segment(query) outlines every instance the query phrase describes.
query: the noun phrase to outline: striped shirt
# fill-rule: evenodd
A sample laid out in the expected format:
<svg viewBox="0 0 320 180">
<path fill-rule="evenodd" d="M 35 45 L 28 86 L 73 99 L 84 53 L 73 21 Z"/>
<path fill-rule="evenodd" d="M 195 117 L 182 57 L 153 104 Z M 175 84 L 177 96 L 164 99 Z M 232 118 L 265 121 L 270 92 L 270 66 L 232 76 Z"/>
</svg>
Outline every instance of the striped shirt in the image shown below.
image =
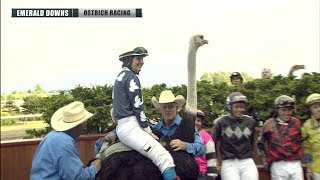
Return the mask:
<svg viewBox="0 0 320 180">
<path fill-rule="evenodd" d="M 202 156 L 198 157 L 195 158 L 199 166 L 199 172 L 202 173 L 207 173 L 208 176 L 216 177 L 217 175 L 217 168 L 216 170 L 217 162 L 215 149 L 215 145 L 212 138 L 206 131 L 202 129 L 199 133 L 200 133 L 200 136 L 206 146 L 206 154 Z"/>
</svg>

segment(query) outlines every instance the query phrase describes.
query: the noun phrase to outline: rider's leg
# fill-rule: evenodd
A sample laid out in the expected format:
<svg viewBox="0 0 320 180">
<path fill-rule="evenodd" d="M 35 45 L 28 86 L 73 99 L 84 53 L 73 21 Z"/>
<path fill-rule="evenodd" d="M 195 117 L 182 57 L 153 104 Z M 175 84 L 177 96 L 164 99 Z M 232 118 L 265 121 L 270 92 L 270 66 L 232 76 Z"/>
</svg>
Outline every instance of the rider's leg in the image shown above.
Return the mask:
<svg viewBox="0 0 320 180">
<path fill-rule="evenodd" d="M 152 160 L 155 165 L 159 168 L 165 180 L 169 179 L 171 180 L 176 177 L 176 173 L 174 169 L 175 166 L 172 158 L 169 152 L 156 140 L 142 129 L 137 121 L 135 116 L 132 116 L 118 120 L 116 131 L 117 135 L 121 142 L 134 149 L 143 155 L 147 157 Z"/>
</svg>

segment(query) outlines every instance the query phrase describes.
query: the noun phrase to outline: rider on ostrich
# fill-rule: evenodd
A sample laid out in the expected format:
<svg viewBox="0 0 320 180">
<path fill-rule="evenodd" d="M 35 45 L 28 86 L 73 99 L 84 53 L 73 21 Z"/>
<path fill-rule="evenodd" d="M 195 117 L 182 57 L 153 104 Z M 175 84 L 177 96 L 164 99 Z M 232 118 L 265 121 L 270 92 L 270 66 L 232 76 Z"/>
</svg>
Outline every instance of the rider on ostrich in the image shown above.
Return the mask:
<svg viewBox="0 0 320 180">
<path fill-rule="evenodd" d="M 188 57 L 188 72 L 187 105 L 181 122 L 170 137 L 166 136 L 162 138 L 166 143 L 166 147 L 172 155 L 177 173 L 182 179 L 197 179 L 198 167 L 193 157 L 185 151 L 174 151 L 170 145 L 171 140 L 176 139 L 190 143 L 195 141 L 195 133 L 196 135 L 195 127 L 196 109 L 197 105 L 195 69 L 197 64 L 195 62 L 197 49 L 201 46 L 208 43 L 208 41 L 204 39 L 202 35 L 196 35 L 191 38 L 190 43 Z M 113 178 L 121 179 L 125 179 L 129 177 L 132 179 L 142 179 L 149 178 L 157 179 L 156 175 L 150 160 L 146 158 L 142 159 L 141 155 L 136 152 L 129 149 L 121 152 L 117 150 L 115 153 L 104 153 L 104 151 L 108 151 L 113 145 L 105 149 L 101 148 L 100 151 L 103 160 L 100 174 L 100 178 L 105 179 L 115 179 Z M 111 133 L 104 138 L 108 140 L 115 138 L 110 138 L 116 135 Z M 200 155 L 204 154 L 206 150 L 202 150 Z M 108 154 L 108 156 L 104 156 L 104 154 Z"/>
<path fill-rule="evenodd" d="M 142 101 L 143 99 L 140 82 L 138 75 L 144 63 L 143 58 L 148 55 L 148 51 L 142 47 L 137 47 L 131 51 L 124 53 L 119 56 L 119 60 L 122 61 L 122 70 L 118 75 L 115 81 L 113 89 L 113 106 L 115 117 L 117 120 L 117 124 L 116 129 L 117 135 L 121 142 L 142 154 L 153 161 L 155 165 L 159 168 L 163 176 L 164 180 L 178 179 L 174 168 L 175 166 L 173 159 L 168 151 L 157 141 L 158 137 L 152 133 L 145 115 Z"/>
</svg>

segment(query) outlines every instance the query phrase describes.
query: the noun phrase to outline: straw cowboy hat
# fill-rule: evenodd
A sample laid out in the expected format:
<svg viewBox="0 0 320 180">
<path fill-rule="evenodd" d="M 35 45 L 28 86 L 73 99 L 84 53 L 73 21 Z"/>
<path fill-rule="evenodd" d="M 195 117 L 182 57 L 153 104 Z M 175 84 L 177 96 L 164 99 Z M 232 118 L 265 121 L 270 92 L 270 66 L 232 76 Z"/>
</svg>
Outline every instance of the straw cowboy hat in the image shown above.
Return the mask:
<svg viewBox="0 0 320 180">
<path fill-rule="evenodd" d="M 86 110 L 83 103 L 78 101 L 75 101 L 57 110 L 53 115 L 51 119 L 51 125 L 54 130 L 59 131 L 65 131 L 71 129 L 84 122 L 90 118 L 94 115 Z"/>
<path fill-rule="evenodd" d="M 157 97 L 152 97 L 151 101 L 155 108 L 158 109 L 160 108 L 159 104 L 170 103 L 175 102 L 177 105 L 179 110 L 185 103 L 185 98 L 181 95 L 179 95 L 175 97 L 171 90 L 165 90 L 161 92 L 159 99 L 159 101 L 155 98 Z"/>
</svg>

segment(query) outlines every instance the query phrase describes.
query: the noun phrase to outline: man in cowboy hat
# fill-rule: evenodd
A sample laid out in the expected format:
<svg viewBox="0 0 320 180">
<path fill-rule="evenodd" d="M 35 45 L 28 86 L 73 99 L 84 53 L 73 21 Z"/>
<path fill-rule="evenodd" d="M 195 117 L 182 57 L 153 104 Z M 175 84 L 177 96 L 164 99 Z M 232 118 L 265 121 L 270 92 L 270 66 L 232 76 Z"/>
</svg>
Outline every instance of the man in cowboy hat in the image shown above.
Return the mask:
<svg viewBox="0 0 320 180">
<path fill-rule="evenodd" d="M 77 140 L 86 125 L 86 121 L 94 115 L 86 110 L 83 103 L 78 101 L 75 101 L 57 110 L 53 115 L 51 119 L 51 125 L 54 130 L 48 133 L 40 143 L 38 146 L 33 158 L 30 176 L 30 180 L 47 179 L 77 179 L 81 180 L 94 179 L 96 174 L 101 168 L 101 160 L 99 159 L 94 160 L 88 167 L 83 167 L 77 146 Z"/>
<path fill-rule="evenodd" d="M 160 93 L 159 101 L 154 97 L 152 98 L 152 102 L 155 108 L 158 109 L 162 116 L 162 120 L 158 123 L 153 126 L 153 128 L 161 133 L 166 136 L 172 136 L 180 124 L 182 120 L 178 113 L 178 112 L 182 107 L 185 103 L 185 100 L 183 96 L 179 95 L 175 97 L 171 90 L 165 90 Z M 195 131 L 194 138 L 194 142 L 190 143 L 179 140 L 181 139 L 176 139 L 172 140 L 170 144 L 171 148 L 175 151 L 184 150 L 192 154 L 197 157 L 205 154 L 206 152 L 205 144 L 203 142 L 198 132 L 199 131 Z M 114 142 L 116 139 L 116 131 L 111 131 L 106 135 L 105 139 L 110 142 Z M 96 148 L 99 152 L 101 146 Z"/>
<path fill-rule="evenodd" d="M 183 96 L 179 95 L 175 97 L 171 90 L 165 90 L 160 93 L 159 101 L 154 97 L 152 98 L 152 102 L 155 108 L 158 109 L 162 116 L 162 120 L 152 127 L 157 130 L 166 136 L 172 136 L 183 119 L 179 116 L 178 112 L 185 103 L 185 100 Z M 205 144 L 203 142 L 198 132 L 199 131 L 195 131 L 194 138 L 194 142 L 192 143 L 182 141 L 179 139 L 173 139 L 170 143 L 171 148 L 175 151 L 184 150 L 192 154 L 197 157 L 205 154 L 206 150 Z"/>
</svg>

